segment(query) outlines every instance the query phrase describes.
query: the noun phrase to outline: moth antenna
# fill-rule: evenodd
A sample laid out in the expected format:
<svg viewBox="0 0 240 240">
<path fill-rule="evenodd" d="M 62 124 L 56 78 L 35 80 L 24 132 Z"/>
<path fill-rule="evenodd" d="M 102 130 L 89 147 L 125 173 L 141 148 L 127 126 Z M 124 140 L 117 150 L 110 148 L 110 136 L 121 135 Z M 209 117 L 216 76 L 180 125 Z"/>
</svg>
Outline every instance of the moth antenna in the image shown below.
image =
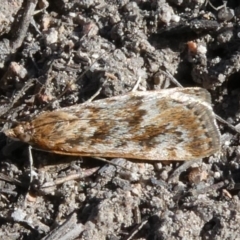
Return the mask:
<svg viewBox="0 0 240 240">
<path fill-rule="evenodd" d="M 226 125 L 231 129 L 238 133 L 240 133 L 240 130 L 239 130 L 233 125 L 229 123 L 218 115 L 216 113 L 215 115 L 216 119 L 220 122 Z M 173 75 L 166 70 L 162 72 L 166 73 L 164 74 L 169 77 L 170 81 L 173 81 L 171 82 L 177 85 L 177 86 L 183 88 L 183 86 L 176 80 L 178 79 L 175 79 Z"/>
<path fill-rule="evenodd" d="M 179 87 L 183 88 L 183 86 L 179 83 L 177 79 L 175 78 L 174 77 L 168 70 L 164 70 L 166 71 L 162 71 L 169 79 L 172 83 Z"/>
<path fill-rule="evenodd" d="M 220 122 L 226 125 L 231 129 L 238 133 L 240 133 L 240 130 L 239 130 L 233 125 L 229 123 L 225 120 L 216 114 L 215 115 L 216 119 Z"/>
</svg>

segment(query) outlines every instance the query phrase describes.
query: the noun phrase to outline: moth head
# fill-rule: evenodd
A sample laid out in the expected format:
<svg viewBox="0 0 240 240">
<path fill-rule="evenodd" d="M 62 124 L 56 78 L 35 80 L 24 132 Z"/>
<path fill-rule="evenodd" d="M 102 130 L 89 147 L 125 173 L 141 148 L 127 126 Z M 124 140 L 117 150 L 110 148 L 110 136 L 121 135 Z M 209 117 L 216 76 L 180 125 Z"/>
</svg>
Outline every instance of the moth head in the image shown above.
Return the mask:
<svg viewBox="0 0 240 240">
<path fill-rule="evenodd" d="M 4 131 L 4 133 L 6 136 L 15 140 L 18 140 L 29 143 L 31 139 L 31 129 L 29 124 L 25 123 L 26 124 L 21 124 L 17 126 L 14 128 Z"/>
</svg>

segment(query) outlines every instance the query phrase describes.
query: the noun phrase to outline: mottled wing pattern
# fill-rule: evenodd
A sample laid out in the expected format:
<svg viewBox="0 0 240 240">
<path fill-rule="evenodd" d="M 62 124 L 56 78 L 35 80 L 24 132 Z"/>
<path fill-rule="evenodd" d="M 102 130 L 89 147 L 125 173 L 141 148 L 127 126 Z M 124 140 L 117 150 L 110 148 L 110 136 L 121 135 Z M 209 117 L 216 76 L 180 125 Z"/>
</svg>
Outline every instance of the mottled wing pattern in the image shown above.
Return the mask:
<svg viewBox="0 0 240 240">
<path fill-rule="evenodd" d="M 210 95 L 206 90 L 199 88 L 174 88 L 165 90 L 149 92 L 134 92 L 124 95 L 74 106 L 40 114 L 36 119 L 30 122 L 30 126 L 24 132 L 30 136 L 25 138 L 30 144 L 44 150 L 67 155 L 97 156 L 110 157 L 119 157 L 152 160 L 190 160 L 205 157 L 219 150 L 220 144 L 220 138 L 213 111 L 212 111 Z"/>
</svg>

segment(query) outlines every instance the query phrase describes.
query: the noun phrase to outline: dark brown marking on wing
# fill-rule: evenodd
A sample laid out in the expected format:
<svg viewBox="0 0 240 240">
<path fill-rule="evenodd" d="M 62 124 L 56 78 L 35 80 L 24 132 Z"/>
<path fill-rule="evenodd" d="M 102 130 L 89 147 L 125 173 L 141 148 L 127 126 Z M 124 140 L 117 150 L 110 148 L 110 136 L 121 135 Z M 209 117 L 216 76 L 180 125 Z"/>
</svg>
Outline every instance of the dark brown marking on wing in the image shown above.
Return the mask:
<svg viewBox="0 0 240 240">
<path fill-rule="evenodd" d="M 195 91 L 199 96 L 200 100 L 209 98 L 207 93 L 205 97 L 197 90 L 178 90 L 163 91 L 165 97 L 168 92 L 170 97 L 166 101 L 154 94 L 149 96 L 142 94 L 137 95 L 131 94 L 117 98 L 83 104 L 82 109 L 80 106 L 41 114 L 31 121 L 27 129 L 28 133 L 32 138 L 27 142 L 40 148 L 54 152 L 69 155 L 73 155 L 119 157 L 158 159 L 162 159 L 166 156 L 167 159 L 184 160 L 183 156 L 187 156 L 188 160 L 210 155 L 218 150 L 220 145 L 220 140 L 219 133 L 215 124 L 214 117 L 211 107 L 203 104 L 198 100 L 198 96 L 194 96 L 190 97 Z M 171 98 L 171 94 L 171 93 L 185 93 L 184 100 L 178 99 L 178 94 L 175 94 L 175 99 Z M 139 155 L 135 154 L 133 149 L 127 147 L 132 143 Z M 160 146 L 166 152 L 162 156 L 161 151 L 155 151 Z M 181 152 L 182 149 L 185 153 L 180 157 L 175 154 Z M 154 111 L 147 111 L 153 103 Z M 99 142 L 102 148 L 98 150 Z M 155 155 L 151 154 L 152 149 L 153 151 Z M 189 99 L 185 96 L 189 95 Z M 125 153 L 126 148 L 128 152 Z"/>
</svg>

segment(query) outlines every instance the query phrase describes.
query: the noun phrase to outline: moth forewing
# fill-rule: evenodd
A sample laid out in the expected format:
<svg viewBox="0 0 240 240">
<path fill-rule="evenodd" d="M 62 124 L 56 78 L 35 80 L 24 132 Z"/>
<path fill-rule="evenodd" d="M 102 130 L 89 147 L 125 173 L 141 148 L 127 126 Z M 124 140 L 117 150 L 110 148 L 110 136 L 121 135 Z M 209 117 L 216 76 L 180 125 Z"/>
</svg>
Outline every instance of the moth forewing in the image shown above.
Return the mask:
<svg viewBox="0 0 240 240">
<path fill-rule="evenodd" d="M 134 92 L 124 95 L 82 104 L 49 112 L 45 112 L 39 115 L 30 122 L 21 124 L 15 128 L 5 131 L 6 136 L 24 141 L 38 148 L 55 153 L 67 155 L 95 156 L 110 157 L 117 157 L 150 160 L 191 160 L 206 157 L 220 150 L 220 136 L 211 105 L 210 94 L 205 90 L 201 88 L 174 88 L 158 91 L 138 92 Z"/>
</svg>

